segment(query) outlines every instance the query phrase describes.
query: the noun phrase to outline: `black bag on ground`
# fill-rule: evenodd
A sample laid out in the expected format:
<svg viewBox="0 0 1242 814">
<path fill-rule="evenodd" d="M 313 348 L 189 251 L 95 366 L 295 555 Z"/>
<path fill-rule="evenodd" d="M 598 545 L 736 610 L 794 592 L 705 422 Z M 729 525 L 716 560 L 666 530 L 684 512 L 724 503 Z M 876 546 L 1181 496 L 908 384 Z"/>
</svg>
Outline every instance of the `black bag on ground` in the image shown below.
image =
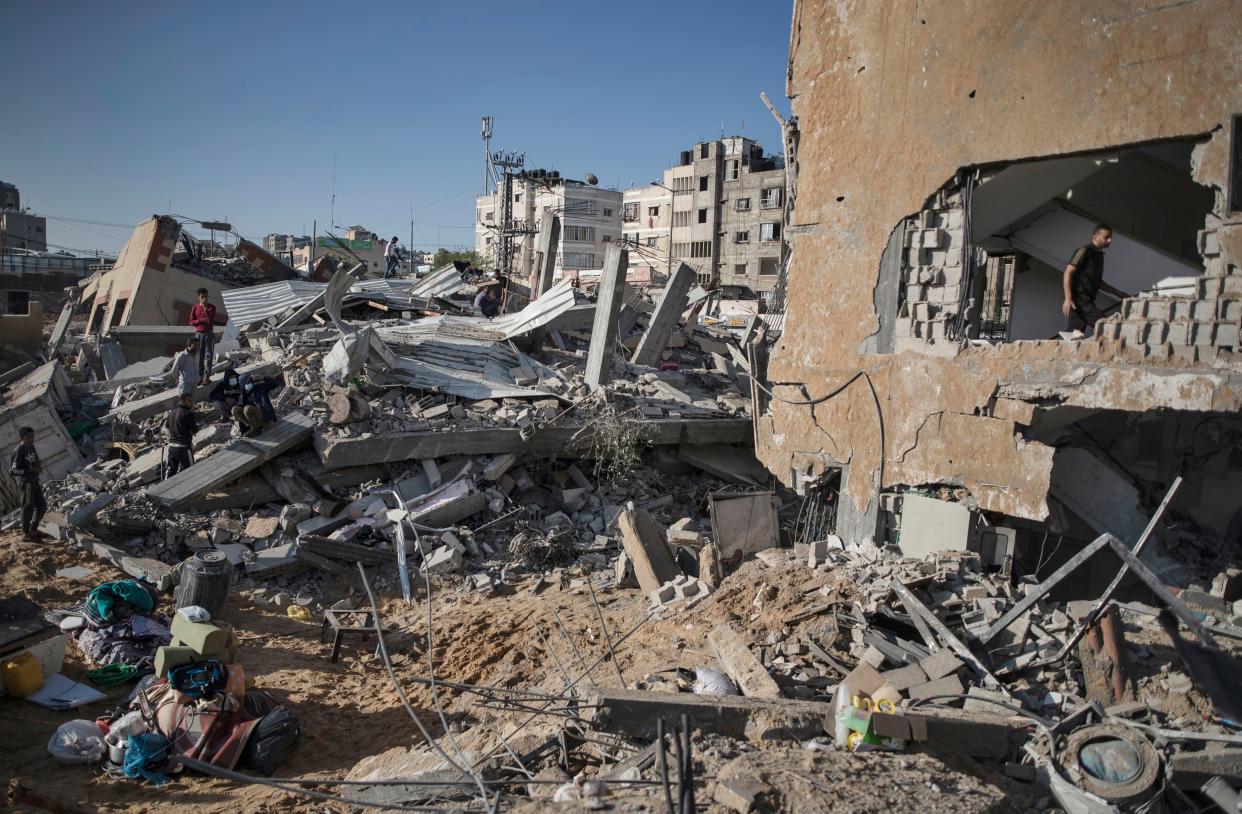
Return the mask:
<svg viewBox="0 0 1242 814">
<path fill-rule="evenodd" d="M 240 766 L 265 776 L 271 776 L 286 760 L 294 748 L 299 734 L 299 724 L 297 719 L 287 708 L 279 707 L 262 718 L 251 735 L 240 757 Z"/>
</svg>

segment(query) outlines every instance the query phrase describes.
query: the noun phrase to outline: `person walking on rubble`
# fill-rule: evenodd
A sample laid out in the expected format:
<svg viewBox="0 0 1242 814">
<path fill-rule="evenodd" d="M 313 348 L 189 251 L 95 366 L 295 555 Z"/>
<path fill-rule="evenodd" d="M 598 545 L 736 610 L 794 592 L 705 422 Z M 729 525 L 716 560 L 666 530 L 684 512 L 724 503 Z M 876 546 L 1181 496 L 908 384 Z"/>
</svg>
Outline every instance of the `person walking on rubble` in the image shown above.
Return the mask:
<svg viewBox="0 0 1242 814">
<path fill-rule="evenodd" d="M 211 379 L 211 373 L 214 363 L 214 335 L 216 308 L 209 300 L 209 291 L 205 288 L 198 288 L 197 293 L 198 302 L 191 308 L 189 320 L 190 324 L 195 330 L 195 336 L 199 341 L 197 361 L 201 378 L 199 384 L 208 384 Z"/>
<path fill-rule="evenodd" d="M 1062 313 L 1067 319 L 1066 331 L 1080 331 L 1088 335 L 1093 333 L 1096 322 L 1105 314 L 1094 302 L 1100 289 L 1122 300 L 1129 295 L 1103 281 L 1104 252 L 1112 243 L 1112 229 L 1107 225 L 1100 222 L 1094 229 L 1089 243 L 1078 248 L 1066 267 L 1063 277 L 1063 295 Z"/>
<path fill-rule="evenodd" d="M 46 512 L 47 506 L 39 481 L 42 467 L 35 445 L 35 432 L 32 427 L 24 426 L 19 431 L 20 442 L 13 452 L 10 463 L 10 474 L 17 481 L 21 491 L 21 525 L 24 541 L 33 542 L 47 536 L 36 528 Z"/>
<path fill-rule="evenodd" d="M 384 275 L 384 279 L 388 279 L 395 276 L 399 263 L 398 237 L 394 236 L 386 245 L 384 254 L 386 262 L 386 270 Z"/>
<path fill-rule="evenodd" d="M 197 421 L 193 409 L 193 400 L 191 395 L 182 393 L 179 398 L 177 405 L 170 411 L 167 418 L 168 442 L 166 450 L 164 480 L 193 465 L 193 438 L 198 429 Z"/>
<path fill-rule="evenodd" d="M 175 355 L 169 371 L 161 377 L 156 377 L 156 380 L 173 381 L 179 393 L 193 395 L 201 377 L 198 366 L 199 340 L 196 335 L 188 340 L 186 348 Z"/>
</svg>

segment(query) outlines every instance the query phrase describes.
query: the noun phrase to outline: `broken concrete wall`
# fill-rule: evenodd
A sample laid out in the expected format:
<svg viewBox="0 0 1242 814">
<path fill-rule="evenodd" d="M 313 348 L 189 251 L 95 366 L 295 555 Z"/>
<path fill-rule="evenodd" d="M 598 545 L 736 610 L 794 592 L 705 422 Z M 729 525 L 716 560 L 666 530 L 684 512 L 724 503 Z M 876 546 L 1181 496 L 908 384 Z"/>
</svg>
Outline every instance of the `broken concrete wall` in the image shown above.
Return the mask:
<svg viewBox="0 0 1242 814">
<path fill-rule="evenodd" d="M 1181 408 L 1183 394 L 1216 410 L 1236 410 L 1242 401 L 1236 357 L 1224 349 L 1163 358 L 1114 338 L 1079 343 L 1029 342 L 957 350 L 938 357 L 908 348 L 889 355 L 860 353 L 859 347 L 881 329 L 876 307 L 882 257 L 896 225 L 922 211 L 940 188 L 963 168 L 1106 149 L 1111 146 L 1210 135 L 1194 152 L 1193 179 L 1214 192 L 1219 223 L 1206 245 L 1203 286 L 1206 299 L 1241 290 L 1242 223 L 1224 217 L 1231 115 L 1242 108 L 1242 20 L 1229 2 L 1171 4 L 1100 1 L 1078 3 L 968 2 L 928 7 L 913 0 L 884 4 L 800 0 L 794 10 L 788 91 L 800 126 L 798 196 L 788 232 L 794 242 L 784 332 L 772 351 L 768 380 L 777 395 L 792 402 L 821 398 L 864 372 L 838 394 L 811 406 L 774 400 L 759 421 L 760 457 L 787 483 L 800 463 L 832 460 L 850 468 L 843 489 L 850 514 L 873 519 L 880 484 L 957 483 L 968 487 L 982 508 L 1032 519 L 1045 517 L 1052 455 L 1042 443 L 1021 440 L 1014 419 L 990 415 L 997 394 L 1053 406 L 1078 399 L 1117 409 Z"/>
<path fill-rule="evenodd" d="M 217 308 L 217 322 L 221 323 L 227 317 L 221 304 L 220 292 L 225 288 L 217 281 L 174 268 L 170 265 L 181 228 L 175 219 L 167 216 L 154 216 L 137 226 L 113 267 L 88 281 L 83 291 L 83 301 L 89 304 L 88 328 L 93 332 L 119 325 L 186 325 L 199 288 L 207 288 Z"/>
</svg>

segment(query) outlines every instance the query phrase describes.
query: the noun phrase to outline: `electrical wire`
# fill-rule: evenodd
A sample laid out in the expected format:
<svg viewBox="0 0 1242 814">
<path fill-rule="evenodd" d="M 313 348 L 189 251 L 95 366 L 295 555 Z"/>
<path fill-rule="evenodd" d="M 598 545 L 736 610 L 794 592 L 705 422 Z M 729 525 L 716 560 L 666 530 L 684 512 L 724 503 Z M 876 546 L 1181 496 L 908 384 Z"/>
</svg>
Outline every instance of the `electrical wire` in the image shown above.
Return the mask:
<svg viewBox="0 0 1242 814">
<path fill-rule="evenodd" d="M 372 609 L 380 654 L 398 697 L 428 744 L 454 769 L 471 777 L 482 791 L 484 803 L 489 805 L 486 790 L 477 774 L 472 767 L 464 769 L 445 752 L 418 717 L 397 677 L 387 650 L 379 607 L 362 563 L 357 563 L 363 585 Z"/>
</svg>

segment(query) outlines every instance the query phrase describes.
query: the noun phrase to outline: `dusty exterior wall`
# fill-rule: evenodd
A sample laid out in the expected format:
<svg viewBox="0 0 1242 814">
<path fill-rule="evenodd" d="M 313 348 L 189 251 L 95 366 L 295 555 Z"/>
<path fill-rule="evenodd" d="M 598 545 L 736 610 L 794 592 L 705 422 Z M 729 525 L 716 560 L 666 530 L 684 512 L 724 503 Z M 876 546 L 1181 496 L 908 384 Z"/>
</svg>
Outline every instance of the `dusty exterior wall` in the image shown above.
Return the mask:
<svg viewBox="0 0 1242 814">
<path fill-rule="evenodd" d="M 940 356 L 900 347 L 890 356 L 859 352 L 880 327 L 875 305 L 881 260 L 895 226 L 915 214 L 963 167 L 1093 150 L 1160 139 L 1211 134 L 1194 155 L 1194 179 L 1215 192 L 1217 216 L 1202 297 L 1242 295 L 1242 219 L 1224 213 L 1230 115 L 1242 111 L 1242 4 L 1225 0 L 1187 2 L 1095 0 L 1031 3 L 1012 0 L 841 2 L 798 0 L 793 22 L 789 92 L 799 121 L 798 194 L 789 233 L 794 245 L 784 332 L 773 349 L 767 375 L 778 397 L 794 401 L 824 397 L 860 371 L 867 373 L 835 396 L 812 406 L 774 401 L 759 419 L 759 454 L 783 481 L 832 462 L 848 467 L 846 512 L 873 513 L 879 486 L 947 481 L 968 487 L 983 508 L 1038 520 L 1045 516 L 1052 449 L 1015 435 L 1022 409 L 997 409 L 996 395 L 1048 405 L 1078 399 L 1104 409 L 1183 408 L 1186 399 L 1234 411 L 1242 402 L 1236 353 L 1155 354 L 1110 337 L 1079 343 L 1033 342 L 969 349 Z"/>
<path fill-rule="evenodd" d="M 224 287 L 214 280 L 173 268 L 171 262 L 180 230 L 176 221 L 166 216 L 154 216 L 137 227 L 112 268 L 89 281 L 83 291 L 83 300 L 91 304 L 87 325 L 93 329 L 102 314 L 102 329 L 117 325 L 188 325 L 189 310 L 197 300 L 196 292 L 199 287 L 208 289 L 212 301 L 217 304 L 217 320 L 225 317 L 220 295 Z"/>
<path fill-rule="evenodd" d="M 42 333 L 44 312 L 40 302 L 30 301 L 27 314 L 0 314 L 0 339 L 5 347 L 12 347 L 28 353 L 37 353 L 42 349 L 43 343 Z"/>
</svg>

